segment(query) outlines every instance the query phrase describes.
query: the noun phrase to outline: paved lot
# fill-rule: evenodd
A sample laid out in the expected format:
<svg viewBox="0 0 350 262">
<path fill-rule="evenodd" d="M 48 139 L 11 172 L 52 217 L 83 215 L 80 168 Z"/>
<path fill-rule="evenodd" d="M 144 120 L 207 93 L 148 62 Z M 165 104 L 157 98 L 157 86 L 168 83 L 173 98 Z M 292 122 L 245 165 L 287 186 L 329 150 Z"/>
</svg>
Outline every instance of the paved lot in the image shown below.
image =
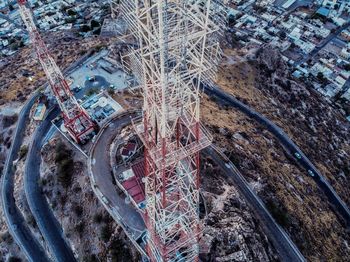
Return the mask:
<svg viewBox="0 0 350 262">
<path fill-rule="evenodd" d="M 94 87 L 94 85 L 101 85 L 107 88 L 110 85 L 114 85 L 116 89 L 123 89 L 127 87 L 127 83 L 125 79 L 126 76 L 123 71 L 119 69 L 112 73 L 107 72 L 102 66 L 108 67 L 109 63 L 102 59 L 109 53 L 105 49 L 99 53 L 93 56 L 88 59 L 79 67 L 71 73 L 70 72 L 69 77 L 74 81 L 69 85 L 73 88 L 79 86 L 83 87 L 87 87 L 86 91 L 82 90 L 76 94 L 76 98 L 81 98 L 87 91 L 89 89 Z M 91 82 L 87 80 L 90 77 L 97 77 L 96 82 Z"/>
</svg>

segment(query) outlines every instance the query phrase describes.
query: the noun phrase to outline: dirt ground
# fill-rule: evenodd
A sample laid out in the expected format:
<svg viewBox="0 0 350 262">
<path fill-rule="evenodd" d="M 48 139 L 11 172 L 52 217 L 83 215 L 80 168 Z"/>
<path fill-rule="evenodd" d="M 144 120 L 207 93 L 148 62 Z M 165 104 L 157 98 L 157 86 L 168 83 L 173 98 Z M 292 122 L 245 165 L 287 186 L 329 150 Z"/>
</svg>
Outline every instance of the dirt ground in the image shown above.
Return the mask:
<svg viewBox="0 0 350 262">
<path fill-rule="evenodd" d="M 86 164 L 86 158 L 77 151 L 72 149 L 71 145 L 60 137 L 55 136 L 49 143 L 45 145 L 42 151 L 41 185 L 58 221 L 62 226 L 64 233 L 73 249 L 78 256 L 80 261 L 138 261 L 139 255 L 121 229 L 107 212 L 92 191 Z M 69 172 L 69 185 L 65 186 L 60 179 L 59 170 L 59 165 L 54 161 L 57 154 L 56 147 L 58 143 L 62 144 L 64 149 L 71 153 L 71 157 L 74 167 L 73 172 Z"/>
</svg>

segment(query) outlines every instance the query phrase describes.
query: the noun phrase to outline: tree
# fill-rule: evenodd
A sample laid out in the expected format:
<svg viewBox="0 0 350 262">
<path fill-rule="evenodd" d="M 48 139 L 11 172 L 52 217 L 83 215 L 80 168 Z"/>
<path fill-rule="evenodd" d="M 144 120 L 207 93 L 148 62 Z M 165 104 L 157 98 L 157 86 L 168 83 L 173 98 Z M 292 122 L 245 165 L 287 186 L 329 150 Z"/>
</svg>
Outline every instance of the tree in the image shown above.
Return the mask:
<svg viewBox="0 0 350 262">
<path fill-rule="evenodd" d="M 233 25 L 236 20 L 234 15 L 230 14 L 228 17 L 228 22 L 229 26 L 233 26 Z"/>
<path fill-rule="evenodd" d="M 269 211 L 273 217 L 274 217 L 278 224 L 279 224 L 284 227 L 287 227 L 290 223 L 291 221 L 286 209 L 284 207 L 280 207 L 279 205 L 272 200 L 271 199 L 267 201 L 266 206 Z"/>
<path fill-rule="evenodd" d="M 327 83 L 327 79 L 325 78 L 323 73 L 321 72 L 320 71 L 317 75 L 317 77 L 318 81 L 322 84 L 326 84 Z"/>
<path fill-rule="evenodd" d="M 11 256 L 8 260 L 8 262 L 21 262 L 22 260 L 20 258 L 13 256 Z"/>
<path fill-rule="evenodd" d="M 95 20 L 91 20 L 91 24 L 90 22 L 91 28 L 100 27 L 100 23 L 99 22 Z"/>
<path fill-rule="evenodd" d="M 287 35 L 285 31 L 281 31 L 280 36 L 282 39 L 285 39 Z"/>
<path fill-rule="evenodd" d="M 104 225 L 101 229 L 100 234 L 101 239 L 105 242 L 106 242 L 110 239 L 111 235 L 111 231 L 109 226 L 108 225 Z"/>
<path fill-rule="evenodd" d="M 77 19 L 76 17 L 72 16 L 68 17 L 65 19 L 66 24 L 67 23 L 75 23 Z"/>
<path fill-rule="evenodd" d="M 94 222 L 100 224 L 102 222 L 103 216 L 101 213 L 98 213 L 94 215 L 93 220 Z"/>
<path fill-rule="evenodd" d="M 88 32 L 92 29 L 87 25 L 83 25 L 80 27 L 80 31 L 83 32 Z"/>
<path fill-rule="evenodd" d="M 84 232 L 85 226 L 84 221 L 83 223 L 82 221 L 78 223 L 75 227 L 76 232 L 80 235 Z"/>
<path fill-rule="evenodd" d="M 75 214 L 79 217 L 83 214 L 83 208 L 79 205 L 74 206 L 74 210 L 73 208 Z"/>
<path fill-rule="evenodd" d="M 74 16 L 78 14 L 74 11 L 75 10 L 70 9 L 67 11 L 67 14 L 70 16 Z"/>
<path fill-rule="evenodd" d="M 324 74 L 322 72 L 318 72 L 317 77 L 318 80 L 323 81 L 324 77 Z"/>
<path fill-rule="evenodd" d="M 350 62 L 349 64 L 345 64 L 343 68 L 345 69 L 343 70 L 350 71 Z"/>
</svg>

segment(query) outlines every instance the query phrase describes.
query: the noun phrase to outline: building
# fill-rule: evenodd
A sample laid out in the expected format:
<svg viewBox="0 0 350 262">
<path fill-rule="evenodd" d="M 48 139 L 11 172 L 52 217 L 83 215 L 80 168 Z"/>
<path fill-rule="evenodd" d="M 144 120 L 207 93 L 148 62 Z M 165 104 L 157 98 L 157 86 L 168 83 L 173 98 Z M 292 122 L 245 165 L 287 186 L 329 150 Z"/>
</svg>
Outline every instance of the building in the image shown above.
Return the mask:
<svg viewBox="0 0 350 262">
<path fill-rule="evenodd" d="M 46 105 L 42 103 L 39 103 L 36 108 L 34 112 L 33 119 L 37 121 L 42 121 L 45 115 L 46 111 Z"/>
</svg>

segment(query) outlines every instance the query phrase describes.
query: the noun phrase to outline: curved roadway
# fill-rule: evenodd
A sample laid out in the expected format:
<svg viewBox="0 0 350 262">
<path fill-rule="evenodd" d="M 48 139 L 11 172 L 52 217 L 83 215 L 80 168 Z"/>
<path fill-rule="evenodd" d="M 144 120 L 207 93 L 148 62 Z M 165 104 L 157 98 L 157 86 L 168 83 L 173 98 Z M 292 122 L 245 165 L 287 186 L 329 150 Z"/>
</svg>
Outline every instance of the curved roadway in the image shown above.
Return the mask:
<svg viewBox="0 0 350 262">
<path fill-rule="evenodd" d="M 35 101 L 38 97 L 40 93 L 36 92 L 28 101 L 21 110 L 14 135 L 12 144 L 6 162 L 1 185 L 1 200 L 5 219 L 11 234 L 14 238 L 16 242 L 29 260 L 33 262 L 45 262 L 49 260 L 45 252 L 40 244 L 27 226 L 27 222 L 25 221 L 21 212 L 17 207 L 13 196 L 14 190 L 14 181 L 13 177 L 15 168 L 13 165 L 13 161 L 18 158 L 18 152 L 23 141 L 24 133 L 30 111 Z"/>
<path fill-rule="evenodd" d="M 131 116 L 135 116 L 135 114 L 129 114 L 116 118 L 112 121 L 101 131 L 99 136 L 96 140 L 95 145 L 90 155 L 91 163 L 91 170 L 93 178 L 93 182 L 105 198 L 108 203 L 108 206 L 114 207 L 123 218 L 121 219 L 126 227 L 136 236 L 141 234 L 145 229 L 145 224 L 140 214 L 136 210 L 131 203 L 127 204 L 126 205 L 124 196 L 120 196 L 116 188 L 110 163 L 110 157 L 109 152 L 111 143 L 112 143 L 117 131 L 119 131 L 122 127 L 131 123 Z"/>
<path fill-rule="evenodd" d="M 341 199 L 329 183 L 321 174 L 306 156 L 294 142 L 289 138 L 287 134 L 283 131 L 276 125 L 268 119 L 259 113 L 253 110 L 249 107 L 232 96 L 226 93 L 219 88 L 215 86 L 211 88 L 205 87 L 204 90 L 208 95 L 214 95 L 223 101 L 238 109 L 245 114 L 258 122 L 266 127 L 293 156 L 297 153 L 301 155 L 301 159 L 294 159 L 305 168 L 308 172 L 312 171 L 314 175 L 313 178 L 320 189 L 322 189 L 325 195 L 328 197 L 329 201 L 336 211 L 344 218 L 347 225 L 350 226 L 350 212 L 348 207 Z"/>
<path fill-rule="evenodd" d="M 46 136 L 52 125 L 51 121 L 61 113 L 56 107 L 49 111 L 45 118 L 36 130 L 29 149 L 25 167 L 24 184 L 25 192 L 30 209 L 35 219 L 42 234 L 50 249 L 55 261 L 70 262 L 76 261 L 73 253 L 70 247 L 67 243 L 63 235 L 61 226 L 54 215 L 45 197 L 42 192 L 38 182 L 40 177 L 41 151 Z"/>
</svg>

